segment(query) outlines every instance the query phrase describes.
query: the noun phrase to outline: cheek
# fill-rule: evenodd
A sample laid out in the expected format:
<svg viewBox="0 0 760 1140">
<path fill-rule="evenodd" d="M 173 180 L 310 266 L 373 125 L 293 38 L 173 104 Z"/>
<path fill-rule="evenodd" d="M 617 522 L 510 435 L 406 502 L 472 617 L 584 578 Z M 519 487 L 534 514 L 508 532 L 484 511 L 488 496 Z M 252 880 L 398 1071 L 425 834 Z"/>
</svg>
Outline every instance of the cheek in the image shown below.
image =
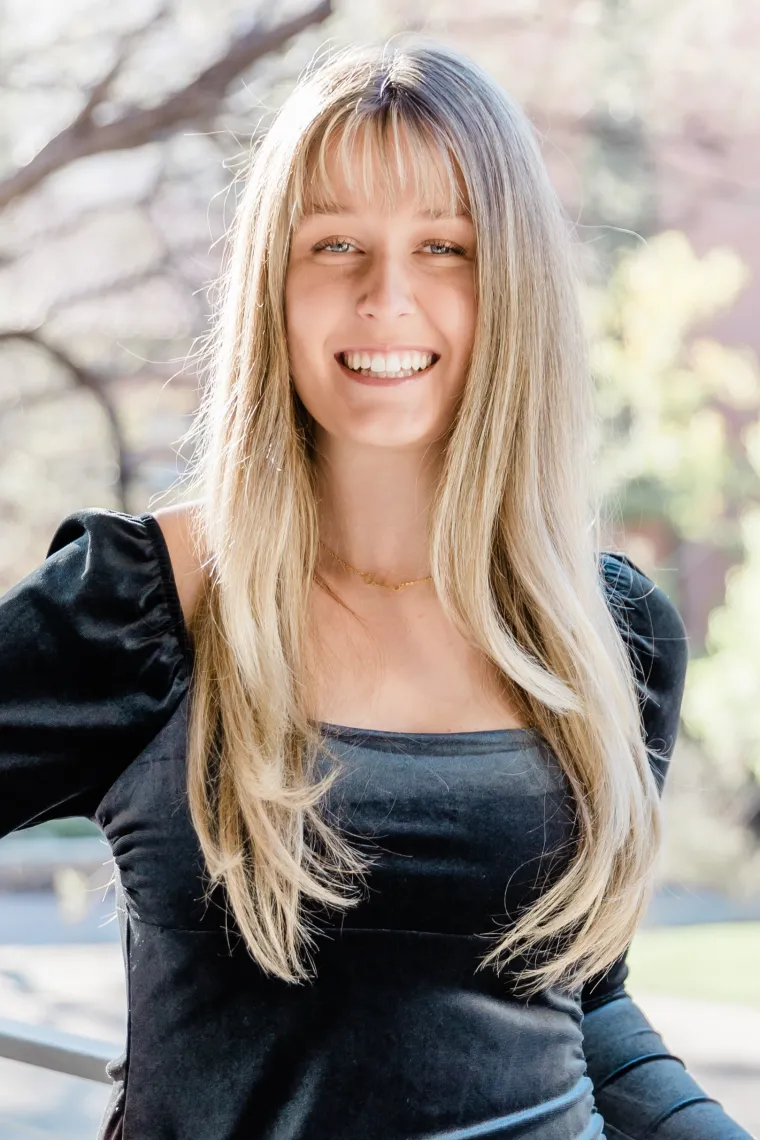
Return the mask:
<svg viewBox="0 0 760 1140">
<path fill-rule="evenodd" d="M 297 390 L 302 399 L 307 398 L 308 394 L 307 390 L 313 387 L 313 380 L 315 375 L 314 360 L 318 350 L 317 328 L 315 326 L 313 310 L 308 304 L 304 304 L 294 297 L 295 303 L 286 307 L 286 341 L 290 372 Z"/>
<path fill-rule="evenodd" d="M 477 308 L 474 287 L 467 279 L 449 287 L 444 296 L 439 297 L 436 306 L 439 324 L 446 337 L 455 356 L 460 359 L 469 355 L 474 340 Z"/>
<path fill-rule="evenodd" d="M 286 278 L 285 289 L 285 320 L 288 345 L 291 354 L 299 349 L 300 343 L 308 341 L 312 308 L 305 302 L 304 293 L 304 283 L 301 275 L 296 271 L 289 271 Z"/>
<path fill-rule="evenodd" d="M 287 274 L 285 286 L 285 321 L 289 352 L 293 361 L 314 358 L 321 355 L 325 339 L 334 323 L 334 290 L 326 288 L 307 274 L 297 269 Z"/>
<path fill-rule="evenodd" d="M 284 312 L 288 359 L 292 384 L 298 396 L 309 414 L 320 423 L 324 418 L 324 385 L 321 379 L 325 337 L 325 331 L 329 327 L 330 319 L 324 291 L 314 287 L 308 276 L 296 268 L 292 273 L 289 269 L 286 278 L 284 296 Z"/>
</svg>

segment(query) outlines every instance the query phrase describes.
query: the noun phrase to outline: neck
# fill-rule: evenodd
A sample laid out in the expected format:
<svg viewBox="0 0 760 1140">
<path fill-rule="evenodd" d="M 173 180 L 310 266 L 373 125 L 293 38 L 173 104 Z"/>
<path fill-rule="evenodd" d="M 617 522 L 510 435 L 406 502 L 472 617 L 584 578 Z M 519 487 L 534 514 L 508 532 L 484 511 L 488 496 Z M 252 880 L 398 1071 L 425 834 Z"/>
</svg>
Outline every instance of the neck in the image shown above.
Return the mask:
<svg viewBox="0 0 760 1140">
<path fill-rule="evenodd" d="M 429 575 L 427 524 L 430 506 L 440 470 L 440 455 L 428 446 L 427 452 L 373 447 L 333 439 L 318 442 L 319 466 L 318 470 L 320 533 L 322 541 L 354 567 L 392 582 Z M 329 569 L 335 571 L 334 562 Z"/>
</svg>

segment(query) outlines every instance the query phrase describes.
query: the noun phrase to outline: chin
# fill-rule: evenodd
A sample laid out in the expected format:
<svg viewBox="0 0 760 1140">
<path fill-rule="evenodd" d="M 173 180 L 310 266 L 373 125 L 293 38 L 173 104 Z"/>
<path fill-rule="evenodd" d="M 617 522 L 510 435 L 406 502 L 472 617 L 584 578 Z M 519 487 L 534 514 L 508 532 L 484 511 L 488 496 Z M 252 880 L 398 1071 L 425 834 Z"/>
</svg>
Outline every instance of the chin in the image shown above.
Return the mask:
<svg viewBox="0 0 760 1140">
<path fill-rule="evenodd" d="M 328 429 L 330 435 L 337 439 L 349 440 L 369 447 L 402 449 L 426 446 L 441 436 L 445 428 L 432 416 L 414 415 L 398 410 L 381 414 L 365 412 L 357 415 L 350 414 L 330 417 Z"/>
</svg>

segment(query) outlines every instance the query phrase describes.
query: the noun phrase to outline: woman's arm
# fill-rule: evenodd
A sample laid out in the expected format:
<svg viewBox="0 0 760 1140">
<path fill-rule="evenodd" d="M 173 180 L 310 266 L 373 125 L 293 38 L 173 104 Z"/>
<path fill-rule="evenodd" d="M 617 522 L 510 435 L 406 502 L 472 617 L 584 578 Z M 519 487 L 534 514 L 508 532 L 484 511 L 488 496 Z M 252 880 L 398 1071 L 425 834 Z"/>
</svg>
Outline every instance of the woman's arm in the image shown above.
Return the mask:
<svg viewBox="0 0 760 1140">
<path fill-rule="evenodd" d="M 167 722 L 187 691 L 189 669 L 184 646 L 181 608 L 172 584 L 170 562 L 160 527 L 151 516 L 136 516 L 89 508 L 72 514 L 59 525 L 44 562 L 0 598 L 0 835 L 47 820 L 75 815 L 92 817 L 109 786 Z"/>
<path fill-rule="evenodd" d="M 688 1074 L 682 1061 L 673 1055 L 626 991 L 627 966 L 625 954 L 608 971 L 585 984 L 582 991 L 584 1045 L 589 1075 L 593 1081 L 597 1107 L 604 1119 L 606 1140 L 751 1140 L 750 1134 L 730 1118 L 719 1104 Z M 651 756 L 651 763 L 661 792 L 677 737 L 688 658 L 687 635 L 678 611 L 665 594 L 625 556 L 610 553 L 603 557 L 604 574 L 612 609 L 628 647 L 641 686 L 646 743 L 666 753 L 664 760 Z"/>
<path fill-rule="evenodd" d="M 628 970 L 623 956 L 610 970 L 609 978 L 597 984 L 595 990 L 584 989 L 584 1043 L 589 1075 L 593 1082 L 597 1108 L 604 1119 L 606 1140 L 751 1140 L 751 1136 L 725 1112 L 721 1105 L 704 1090 L 687 1071 L 681 1059 L 671 1054 L 662 1039 L 627 993 L 624 985 Z"/>
</svg>

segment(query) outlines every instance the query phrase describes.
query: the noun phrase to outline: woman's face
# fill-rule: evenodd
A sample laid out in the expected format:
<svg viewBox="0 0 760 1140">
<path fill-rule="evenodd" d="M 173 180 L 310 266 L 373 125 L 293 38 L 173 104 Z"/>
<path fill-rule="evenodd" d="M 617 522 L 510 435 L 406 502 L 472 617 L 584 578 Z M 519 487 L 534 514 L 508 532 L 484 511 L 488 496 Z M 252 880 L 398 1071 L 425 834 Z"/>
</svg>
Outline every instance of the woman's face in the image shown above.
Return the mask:
<svg viewBox="0 0 760 1140">
<path fill-rule="evenodd" d="M 297 393 L 317 425 L 317 433 L 377 447 L 412 448 L 438 440 L 451 425 L 464 383 L 475 330 L 475 228 L 468 214 L 449 216 L 447 204 L 432 197 L 421 203 L 414 200 L 413 188 L 399 195 L 392 211 L 379 200 L 366 200 L 360 192 L 351 192 L 337 163 L 328 155 L 327 165 L 338 202 L 327 212 L 308 212 L 293 234 L 286 278 L 286 322 L 291 373 Z M 431 177 L 430 187 L 441 180 Z"/>
</svg>

